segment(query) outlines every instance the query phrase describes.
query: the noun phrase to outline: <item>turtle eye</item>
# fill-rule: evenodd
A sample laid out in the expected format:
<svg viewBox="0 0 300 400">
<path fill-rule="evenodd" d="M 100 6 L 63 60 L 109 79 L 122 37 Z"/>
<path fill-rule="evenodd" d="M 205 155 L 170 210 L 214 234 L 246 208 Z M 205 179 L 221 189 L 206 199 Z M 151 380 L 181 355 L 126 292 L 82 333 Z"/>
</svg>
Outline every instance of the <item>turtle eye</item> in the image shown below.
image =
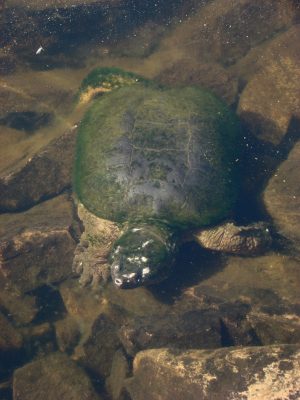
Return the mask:
<svg viewBox="0 0 300 400">
<path fill-rule="evenodd" d="M 115 285 L 119 287 L 120 286 L 124 283 L 123 282 L 121 279 L 117 278 L 114 280 Z"/>
</svg>

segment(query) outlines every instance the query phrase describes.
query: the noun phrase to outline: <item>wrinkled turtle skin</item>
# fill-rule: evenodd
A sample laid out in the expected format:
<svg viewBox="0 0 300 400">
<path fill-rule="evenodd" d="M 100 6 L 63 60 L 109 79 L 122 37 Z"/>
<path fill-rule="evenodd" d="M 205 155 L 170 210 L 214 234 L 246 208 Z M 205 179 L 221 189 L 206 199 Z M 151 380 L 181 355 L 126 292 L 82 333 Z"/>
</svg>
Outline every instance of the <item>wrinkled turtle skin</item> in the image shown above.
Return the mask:
<svg viewBox="0 0 300 400">
<path fill-rule="evenodd" d="M 192 87 L 176 89 L 160 88 L 150 85 L 136 84 L 119 88 L 95 100 L 81 122 L 78 133 L 74 180 L 74 186 L 78 199 L 92 215 L 115 222 L 121 231 L 120 236 L 113 243 L 109 256 L 112 278 L 116 286 L 124 288 L 154 283 L 165 278 L 172 267 L 180 237 L 187 230 L 213 225 L 229 217 L 237 195 L 238 182 L 235 160 L 238 156 L 238 125 L 235 117 L 225 104 L 207 91 Z"/>
</svg>

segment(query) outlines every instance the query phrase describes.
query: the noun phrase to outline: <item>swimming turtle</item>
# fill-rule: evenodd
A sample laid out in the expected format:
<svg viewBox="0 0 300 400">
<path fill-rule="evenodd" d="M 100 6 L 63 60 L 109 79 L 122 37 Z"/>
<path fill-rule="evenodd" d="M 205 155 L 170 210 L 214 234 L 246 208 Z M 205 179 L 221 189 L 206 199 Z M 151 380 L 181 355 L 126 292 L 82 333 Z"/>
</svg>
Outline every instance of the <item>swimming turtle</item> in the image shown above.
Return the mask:
<svg viewBox="0 0 300 400">
<path fill-rule="evenodd" d="M 168 276 L 173 265 L 179 243 L 187 233 L 202 228 L 202 235 L 194 235 L 204 246 L 226 251 L 226 245 L 220 238 L 229 227 L 221 229 L 221 235 L 210 228 L 230 216 L 237 197 L 238 185 L 237 163 L 238 153 L 238 124 L 236 118 L 223 102 L 207 91 L 195 87 L 173 88 L 164 88 L 141 83 L 119 88 L 95 100 L 83 118 L 78 131 L 74 179 L 74 187 L 79 205 L 79 215 L 86 226 L 74 258 L 74 269 L 82 275 L 81 280 L 98 282 L 107 272 L 105 266 L 110 265 L 110 274 L 115 285 L 120 288 L 129 288 L 160 281 Z M 210 227 L 208 245 L 203 238 L 204 227 Z"/>
</svg>

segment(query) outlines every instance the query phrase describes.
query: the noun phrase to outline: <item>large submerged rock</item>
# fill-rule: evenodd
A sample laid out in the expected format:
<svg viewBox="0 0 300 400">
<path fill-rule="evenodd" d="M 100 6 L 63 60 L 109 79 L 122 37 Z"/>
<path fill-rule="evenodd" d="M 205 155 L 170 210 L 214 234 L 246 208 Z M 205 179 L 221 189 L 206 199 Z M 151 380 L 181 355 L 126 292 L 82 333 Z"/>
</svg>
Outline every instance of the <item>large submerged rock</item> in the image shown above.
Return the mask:
<svg viewBox="0 0 300 400">
<path fill-rule="evenodd" d="M 78 226 L 73 214 L 73 206 L 67 195 L 62 195 L 43 203 L 23 213 L 15 214 L 2 214 L 0 217 L 0 283 L 4 284 L 12 284 L 22 293 L 38 288 L 42 285 L 60 281 L 72 275 L 72 262 L 78 231 Z"/>
<path fill-rule="evenodd" d="M 23 343 L 23 339 L 22 336 L 13 326 L 1 312 L 0 314 L 0 354 L 4 351 L 6 351 L 20 349 Z"/>
<path fill-rule="evenodd" d="M 299 228 L 300 220 L 300 178 L 299 174 L 300 166 L 300 143 L 298 142 L 290 153 L 287 159 L 280 165 L 275 173 L 271 178 L 268 183 L 263 194 L 263 199 L 266 209 L 273 219 L 279 233 L 291 241 L 295 249 L 300 250 L 300 232 Z"/>
<path fill-rule="evenodd" d="M 253 48 L 262 43 L 266 42 L 280 32 L 284 32 L 297 21 L 297 6 L 291 1 L 273 1 L 271 8 L 269 3 L 263 4 L 258 0 L 236 0 L 228 2 L 217 0 L 203 4 L 193 15 L 182 21 L 167 35 L 162 39 L 157 51 L 148 59 L 147 68 L 164 83 L 182 85 L 194 84 L 206 87 L 224 99 L 227 103 L 232 104 L 238 99 L 238 94 L 242 85 L 239 78 L 239 70 L 232 71 L 227 67 L 236 63 L 243 58 Z"/>
<path fill-rule="evenodd" d="M 38 307 L 36 303 L 36 298 L 32 295 L 21 295 L 17 287 L 0 278 L 0 308 L 6 311 L 7 313 L 14 322 L 18 324 L 28 324 L 33 320 L 36 315 L 38 311 Z"/>
<path fill-rule="evenodd" d="M 42 399 L 47 400 L 59 399 L 64 400 L 80 400 L 84 399 L 89 400 L 100 400 L 94 389 L 90 380 L 83 370 L 65 355 L 61 353 L 55 353 L 47 357 L 34 361 L 15 371 L 13 379 L 13 400 L 38 400 Z"/>
<path fill-rule="evenodd" d="M 300 108 L 300 46 L 299 41 L 300 29 L 297 24 L 287 32 L 280 35 L 272 41 L 259 52 L 254 49 L 253 54 L 244 61 L 245 66 L 240 66 L 241 69 L 256 69 L 258 73 L 254 73 L 241 95 L 238 107 L 238 113 L 252 134 L 265 141 L 278 145 L 287 133 L 295 128 L 299 130 Z M 250 65 L 253 63 L 254 67 Z M 294 120 L 297 119 L 298 123 Z"/>
<path fill-rule="evenodd" d="M 75 146 L 76 133 L 75 129 L 71 129 L 60 137 L 54 140 L 30 158 L 28 159 L 26 163 L 16 170 L 12 172 L 4 173 L 0 178 L 0 212 L 13 211 L 25 209 L 36 204 L 40 201 L 59 194 L 66 188 L 71 186 L 72 169 Z"/>
<path fill-rule="evenodd" d="M 233 348 L 214 350 L 200 350 L 180 351 L 169 348 L 139 352 L 134 361 L 133 377 L 127 380 L 126 387 L 133 400 L 156 400 L 160 398 L 166 400 L 178 400 L 187 399 L 191 400 L 232 399 L 266 399 L 271 400 L 280 399 L 291 400 L 299 397 L 300 377 L 299 369 L 300 365 L 300 346 L 282 345 L 280 346 L 272 346 L 249 348 Z"/>
</svg>

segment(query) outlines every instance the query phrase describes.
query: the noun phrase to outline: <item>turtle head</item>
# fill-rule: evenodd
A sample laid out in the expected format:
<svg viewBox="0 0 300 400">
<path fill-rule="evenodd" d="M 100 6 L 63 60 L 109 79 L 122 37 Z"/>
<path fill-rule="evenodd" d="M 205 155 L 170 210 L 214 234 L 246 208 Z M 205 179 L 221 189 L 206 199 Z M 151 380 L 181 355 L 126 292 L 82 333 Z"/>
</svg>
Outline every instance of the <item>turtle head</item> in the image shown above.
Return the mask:
<svg viewBox="0 0 300 400">
<path fill-rule="evenodd" d="M 143 285 L 147 285 L 159 282 L 166 278 L 174 260 L 175 244 L 172 240 L 170 233 L 167 229 L 155 226 L 145 224 L 134 227 L 130 227 L 119 239 L 115 244 L 111 254 L 111 274 L 114 284 L 119 288 L 134 288 Z"/>
</svg>

